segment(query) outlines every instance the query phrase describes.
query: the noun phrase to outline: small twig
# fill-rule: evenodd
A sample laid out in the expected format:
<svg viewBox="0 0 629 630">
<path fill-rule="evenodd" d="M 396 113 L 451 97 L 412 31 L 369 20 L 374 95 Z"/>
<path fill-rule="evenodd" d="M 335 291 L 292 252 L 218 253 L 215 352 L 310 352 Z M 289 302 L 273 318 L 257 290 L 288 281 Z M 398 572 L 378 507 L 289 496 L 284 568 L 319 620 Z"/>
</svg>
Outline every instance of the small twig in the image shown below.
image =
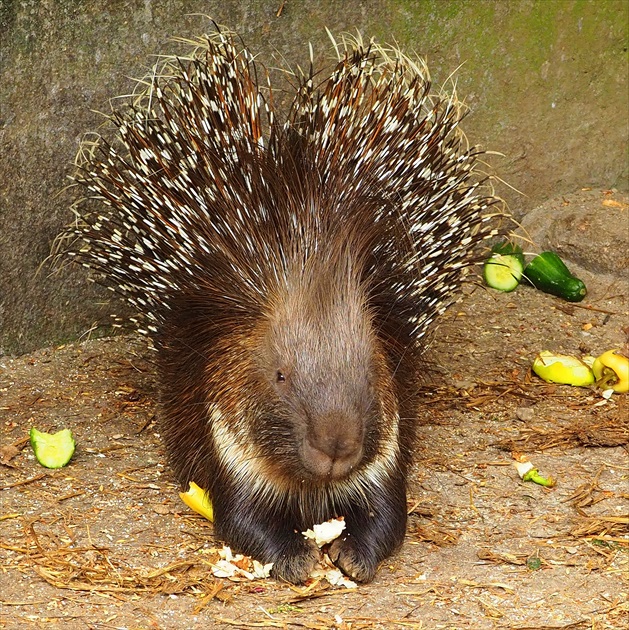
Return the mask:
<svg viewBox="0 0 629 630">
<path fill-rule="evenodd" d="M 210 592 L 202 598 L 198 605 L 194 608 L 193 614 L 198 614 L 210 601 L 214 599 L 219 592 L 224 588 L 224 582 L 221 580 L 217 580 L 214 585 Z"/>
<path fill-rule="evenodd" d="M 282 622 L 271 621 L 271 620 L 259 622 L 245 622 L 240 620 L 217 617 L 215 621 L 242 628 L 263 628 L 268 627 L 285 628 L 286 624 Z M 302 625 L 295 622 L 291 620 L 291 625 Z"/>
<path fill-rule="evenodd" d="M 2 486 L 0 490 L 5 490 L 24 485 L 37 481 L 47 476 L 45 472 L 30 478 Z"/>
</svg>

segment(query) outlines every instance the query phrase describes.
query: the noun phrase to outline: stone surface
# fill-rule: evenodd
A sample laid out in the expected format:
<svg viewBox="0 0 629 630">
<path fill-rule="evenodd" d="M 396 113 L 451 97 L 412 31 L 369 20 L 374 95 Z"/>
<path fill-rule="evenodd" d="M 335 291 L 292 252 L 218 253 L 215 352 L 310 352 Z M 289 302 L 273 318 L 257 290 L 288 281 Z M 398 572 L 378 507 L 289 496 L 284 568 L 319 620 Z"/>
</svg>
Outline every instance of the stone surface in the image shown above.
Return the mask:
<svg viewBox="0 0 629 630">
<path fill-rule="evenodd" d="M 629 268 L 629 197 L 625 194 L 609 191 L 591 190 L 593 191 L 581 191 L 554 198 L 534 209 L 525 216 L 521 223 L 524 232 L 533 241 L 536 252 L 551 250 L 582 268 L 593 272 L 611 275 L 626 279 Z"/>
<path fill-rule="evenodd" d="M 131 2 L 92 0 L 4 0 L 0 5 L 0 352 L 17 353 L 91 331 L 108 332 L 111 312 L 120 308 L 109 303 L 110 295 L 89 286 L 80 270 L 51 275 L 46 261 L 56 234 L 74 218 L 69 208 L 78 193 L 66 187 L 82 134 L 99 129 L 111 98 L 133 91 L 132 77 L 143 77 L 161 53 L 186 52 L 186 45 L 171 41 L 171 36 L 192 37 L 209 29 L 209 15 L 240 33 L 249 47 L 270 65 L 308 63 L 308 42 L 312 40 L 317 61 L 331 52 L 325 26 L 336 34 L 347 31 L 392 42 L 426 57 L 437 88 L 455 74 L 458 92 L 472 110 L 463 127 L 472 143 L 503 154 L 492 159 L 498 175 L 521 193 L 495 183 L 517 217 L 541 203 L 585 186 L 627 189 L 627 121 L 629 114 L 627 80 L 627 33 L 629 6 L 624 0 L 577 2 L 562 0 L 496 0 L 425 2 L 311 2 L 205 1 L 150 0 Z"/>
</svg>

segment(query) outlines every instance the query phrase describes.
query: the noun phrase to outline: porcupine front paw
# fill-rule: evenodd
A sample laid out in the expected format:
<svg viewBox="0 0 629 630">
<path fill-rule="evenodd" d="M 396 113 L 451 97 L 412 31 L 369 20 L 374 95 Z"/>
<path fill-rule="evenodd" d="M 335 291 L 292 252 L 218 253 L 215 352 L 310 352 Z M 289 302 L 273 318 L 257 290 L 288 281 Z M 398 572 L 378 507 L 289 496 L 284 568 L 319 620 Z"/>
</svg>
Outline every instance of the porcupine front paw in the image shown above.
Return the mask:
<svg viewBox="0 0 629 630">
<path fill-rule="evenodd" d="M 317 546 L 313 542 L 302 537 L 295 536 L 279 553 L 273 564 L 271 571 L 271 576 L 279 580 L 297 584 L 305 582 L 308 578 L 318 562 L 320 558 L 320 551 Z"/>
<path fill-rule="evenodd" d="M 359 582 L 369 582 L 374 578 L 378 564 L 378 560 L 373 552 L 365 546 L 360 544 L 357 540 L 348 533 L 334 541 L 330 546 L 328 554 L 333 563 L 351 578 Z"/>
</svg>

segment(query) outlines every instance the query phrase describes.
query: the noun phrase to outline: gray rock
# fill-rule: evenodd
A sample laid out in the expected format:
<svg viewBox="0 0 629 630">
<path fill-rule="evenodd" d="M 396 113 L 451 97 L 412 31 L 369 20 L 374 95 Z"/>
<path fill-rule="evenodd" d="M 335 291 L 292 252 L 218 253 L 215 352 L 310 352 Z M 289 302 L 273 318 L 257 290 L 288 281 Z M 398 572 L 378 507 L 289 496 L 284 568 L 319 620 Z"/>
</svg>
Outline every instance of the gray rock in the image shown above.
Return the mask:
<svg viewBox="0 0 629 630">
<path fill-rule="evenodd" d="M 555 251 L 566 261 L 575 263 L 580 267 L 591 272 L 626 278 L 629 267 L 629 195 L 614 191 L 588 190 L 561 196 L 548 201 L 526 214 L 521 223 L 522 231 L 534 244 L 523 244 L 524 250 L 538 253 L 547 250 Z"/>
</svg>

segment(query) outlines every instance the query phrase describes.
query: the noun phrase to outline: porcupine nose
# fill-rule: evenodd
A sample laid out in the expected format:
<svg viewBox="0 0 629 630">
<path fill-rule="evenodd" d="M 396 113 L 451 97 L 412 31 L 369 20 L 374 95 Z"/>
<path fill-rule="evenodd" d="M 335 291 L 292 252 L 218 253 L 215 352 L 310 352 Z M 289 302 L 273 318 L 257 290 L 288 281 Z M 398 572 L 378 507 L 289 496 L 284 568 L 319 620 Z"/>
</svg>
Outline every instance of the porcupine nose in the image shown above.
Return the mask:
<svg viewBox="0 0 629 630">
<path fill-rule="evenodd" d="M 332 414 L 318 420 L 310 429 L 305 437 L 303 451 L 304 463 L 309 470 L 317 476 L 329 479 L 337 479 L 347 476 L 360 460 L 363 452 L 363 437 L 364 431 L 360 422 L 353 418 L 349 418 L 336 414 Z"/>
</svg>

